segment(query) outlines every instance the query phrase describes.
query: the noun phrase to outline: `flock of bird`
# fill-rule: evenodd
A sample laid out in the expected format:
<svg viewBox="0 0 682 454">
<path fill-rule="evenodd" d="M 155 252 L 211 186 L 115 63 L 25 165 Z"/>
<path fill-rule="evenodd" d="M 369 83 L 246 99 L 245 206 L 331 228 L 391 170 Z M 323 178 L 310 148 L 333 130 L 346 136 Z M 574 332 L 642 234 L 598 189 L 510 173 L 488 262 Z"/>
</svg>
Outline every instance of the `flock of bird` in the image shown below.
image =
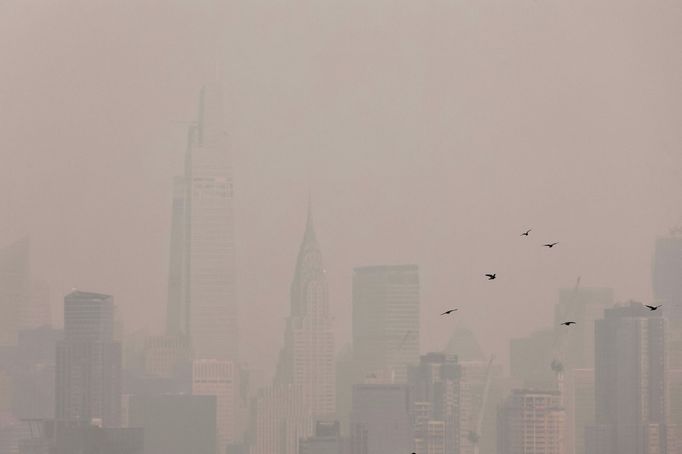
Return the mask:
<svg viewBox="0 0 682 454">
<path fill-rule="evenodd" d="M 560 242 L 552 242 L 541 245 L 550 249 L 558 245 Z M 561 323 L 561 326 L 565 326 L 569 327 L 573 325 L 577 325 L 575 321 L 566 321 Z M 458 307 L 453 309 L 450 309 L 442 313 L 441 316 L 449 315 L 457 311 Z M 489 273 L 484 275 L 489 280 L 493 280 L 497 278 L 496 273 Z M 653 306 L 651 305 L 644 305 L 651 311 L 655 311 L 661 307 L 662 305 Z M 532 229 L 527 229 L 529 230 L 524 231 L 520 236 L 529 237 Z"/>
</svg>

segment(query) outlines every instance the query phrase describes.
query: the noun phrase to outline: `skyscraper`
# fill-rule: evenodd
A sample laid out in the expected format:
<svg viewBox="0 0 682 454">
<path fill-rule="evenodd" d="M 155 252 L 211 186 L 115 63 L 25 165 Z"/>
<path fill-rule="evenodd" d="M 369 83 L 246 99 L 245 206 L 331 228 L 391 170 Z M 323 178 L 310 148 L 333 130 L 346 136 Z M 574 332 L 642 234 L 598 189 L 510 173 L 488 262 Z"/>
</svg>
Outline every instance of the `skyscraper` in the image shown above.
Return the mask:
<svg viewBox="0 0 682 454">
<path fill-rule="evenodd" d="M 654 296 L 657 304 L 664 304 L 665 315 L 671 320 L 682 321 L 682 228 L 672 229 L 668 236 L 664 236 L 657 238 L 655 245 L 655 250 L 652 269 Z"/>
<path fill-rule="evenodd" d="M 65 296 L 64 304 L 64 340 L 57 343 L 56 382 L 56 419 L 61 422 L 71 422 L 88 423 L 96 419 L 101 421 L 104 427 L 116 427 L 120 425 L 121 402 L 121 345 L 113 340 L 114 322 L 114 309 L 113 298 L 109 295 L 86 292 L 76 290 Z"/>
<path fill-rule="evenodd" d="M 511 395 L 500 407 L 498 411 L 498 454 L 523 454 L 527 453 L 540 454 L 565 454 L 565 412 L 561 406 L 559 391 L 539 391 L 519 389 L 513 391 Z"/>
<path fill-rule="evenodd" d="M 223 128 L 223 110 L 221 90 L 214 84 L 203 87 L 200 98 L 198 121 L 189 128 L 184 177 L 174 179 L 174 187 L 167 318 L 168 334 L 189 336 L 195 359 L 238 359 L 238 307 L 235 290 L 235 260 L 232 167 L 226 132 Z"/>
<path fill-rule="evenodd" d="M 236 425 L 240 416 L 239 411 L 242 407 L 239 402 L 240 394 L 240 375 L 239 370 L 233 362 L 224 360 L 195 360 L 193 366 L 192 395 L 216 396 L 216 411 L 217 445 L 220 451 L 224 452 L 227 445 L 237 440 Z"/>
<path fill-rule="evenodd" d="M 603 317 L 604 310 L 614 304 L 613 289 L 602 287 L 577 287 L 570 289 L 559 289 L 559 301 L 555 307 L 555 320 L 554 327 L 556 334 L 556 339 L 554 347 L 554 359 L 560 360 L 566 369 L 580 368 L 585 369 L 590 369 L 594 367 L 594 322 Z M 567 330 L 559 324 L 567 320 L 575 321 L 576 325 L 571 330 Z"/>
<path fill-rule="evenodd" d="M 667 454 L 667 410 L 666 405 L 667 381 L 665 352 L 666 324 L 660 312 L 651 312 L 638 303 L 632 302 L 627 305 L 606 309 L 604 318 L 596 322 L 595 367 L 595 402 L 596 406 L 595 425 L 591 426 L 586 434 L 586 453 L 591 454 Z"/>
<path fill-rule="evenodd" d="M 594 424 L 595 412 L 595 396 L 594 369 L 573 369 L 568 371 L 567 376 L 567 391 L 565 401 L 567 413 L 567 444 L 568 454 L 585 454 L 585 433 L 586 427 Z"/>
<path fill-rule="evenodd" d="M 411 409 L 409 389 L 407 385 L 399 384 L 360 384 L 353 387 L 351 422 L 351 454 L 382 454 L 408 452 L 413 448 L 414 438 L 410 420 Z"/>
<path fill-rule="evenodd" d="M 459 453 L 460 437 L 460 383 L 461 373 L 456 357 L 447 355 L 443 353 L 431 353 L 422 356 L 418 366 L 411 366 L 408 370 L 408 382 L 410 386 L 410 395 L 414 416 L 415 446 L 417 454 L 452 454 Z"/>
<path fill-rule="evenodd" d="M 397 266 L 372 266 L 355 268 L 353 276 L 353 309 L 352 320 L 354 357 L 357 364 L 364 374 L 390 375 L 396 383 L 406 383 L 408 365 L 416 365 L 419 359 L 420 291 L 418 266 L 414 265 L 399 265 Z"/>
<path fill-rule="evenodd" d="M 16 345 L 18 332 L 22 323 L 22 319 L 29 304 L 30 298 L 29 294 L 30 288 L 29 247 L 29 241 L 27 237 L 0 250 L 0 346 L 11 346 Z"/>
<path fill-rule="evenodd" d="M 309 205 L 305 232 L 299 251 L 290 293 L 291 313 L 286 324 L 284 346 L 280 354 L 276 379 L 276 384 L 289 385 L 300 385 L 305 398 L 309 404 L 314 418 L 329 418 L 335 415 L 335 351 L 328 297 L 327 281 L 313 224 L 311 211 Z"/>
</svg>

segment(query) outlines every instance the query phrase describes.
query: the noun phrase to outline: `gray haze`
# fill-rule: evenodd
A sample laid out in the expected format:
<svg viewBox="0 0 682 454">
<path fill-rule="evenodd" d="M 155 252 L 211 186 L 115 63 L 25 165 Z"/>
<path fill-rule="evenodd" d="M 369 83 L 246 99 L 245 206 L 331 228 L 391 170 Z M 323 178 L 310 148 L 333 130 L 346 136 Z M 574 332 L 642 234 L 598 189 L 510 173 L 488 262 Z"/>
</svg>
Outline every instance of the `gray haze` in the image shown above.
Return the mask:
<svg viewBox="0 0 682 454">
<path fill-rule="evenodd" d="M 305 223 L 307 194 L 310 188 L 317 233 L 326 268 L 338 350 L 350 340 L 352 268 L 358 265 L 416 263 L 421 269 L 422 352 L 444 348 L 453 323 L 438 316 L 445 308 L 460 307 L 457 316 L 473 329 L 485 350 L 507 360 L 508 339 L 550 324 L 558 287 L 571 287 L 579 275 L 584 285 L 614 287 L 617 299 L 651 300 L 651 257 L 655 237 L 682 220 L 682 11 L 678 0 L 643 2 L 633 0 L 403 1 L 252 1 L 42 2 L 3 1 L 0 5 L 0 246 L 30 233 L 34 274 L 50 281 L 55 315 L 61 316 L 62 297 L 73 287 L 113 294 L 129 332 L 145 328 L 152 334 L 164 328 L 173 176 L 182 173 L 187 121 L 194 119 L 200 85 L 218 78 L 225 94 L 227 123 L 234 159 L 242 359 L 269 372 L 274 368 L 289 308 L 289 287 Z M 561 242 L 551 252 L 539 246 L 548 240 Z M 489 284 L 481 275 L 495 271 L 499 279 Z M 529 238 L 518 237 L 525 228 L 534 228 Z"/>
</svg>

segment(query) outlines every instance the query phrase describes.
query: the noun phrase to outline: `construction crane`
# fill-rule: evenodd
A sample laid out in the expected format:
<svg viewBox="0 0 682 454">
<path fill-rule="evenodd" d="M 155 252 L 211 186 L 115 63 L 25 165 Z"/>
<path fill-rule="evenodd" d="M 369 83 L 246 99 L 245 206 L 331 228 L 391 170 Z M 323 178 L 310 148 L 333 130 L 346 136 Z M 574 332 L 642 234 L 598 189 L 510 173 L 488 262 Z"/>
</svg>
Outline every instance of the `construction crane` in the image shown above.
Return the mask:
<svg viewBox="0 0 682 454">
<path fill-rule="evenodd" d="M 488 398 L 492 375 L 492 366 L 494 359 L 494 355 L 491 355 L 487 368 L 484 390 L 481 405 L 475 430 L 469 432 L 468 437 L 469 441 L 474 445 L 474 454 L 479 454 L 479 443 L 482 432 L 482 427 Z"/>
</svg>

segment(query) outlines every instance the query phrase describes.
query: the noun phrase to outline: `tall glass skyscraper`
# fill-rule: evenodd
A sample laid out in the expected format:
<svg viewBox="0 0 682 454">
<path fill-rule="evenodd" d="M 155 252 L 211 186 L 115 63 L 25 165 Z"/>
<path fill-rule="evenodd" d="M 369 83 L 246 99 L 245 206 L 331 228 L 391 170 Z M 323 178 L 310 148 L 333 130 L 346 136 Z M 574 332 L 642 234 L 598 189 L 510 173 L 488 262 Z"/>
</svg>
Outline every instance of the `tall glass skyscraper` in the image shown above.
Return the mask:
<svg viewBox="0 0 682 454">
<path fill-rule="evenodd" d="M 217 359 L 238 360 L 238 306 L 235 293 L 235 261 L 232 166 L 227 141 L 227 134 L 223 128 L 223 110 L 221 89 L 215 84 L 206 86 L 201 90 L 198 121 L 190 126 L 184 176 L 175 179 L 174 188 L 167 321 L 169 334 L 189 337 L 195 359 Z"/>
</svg>

